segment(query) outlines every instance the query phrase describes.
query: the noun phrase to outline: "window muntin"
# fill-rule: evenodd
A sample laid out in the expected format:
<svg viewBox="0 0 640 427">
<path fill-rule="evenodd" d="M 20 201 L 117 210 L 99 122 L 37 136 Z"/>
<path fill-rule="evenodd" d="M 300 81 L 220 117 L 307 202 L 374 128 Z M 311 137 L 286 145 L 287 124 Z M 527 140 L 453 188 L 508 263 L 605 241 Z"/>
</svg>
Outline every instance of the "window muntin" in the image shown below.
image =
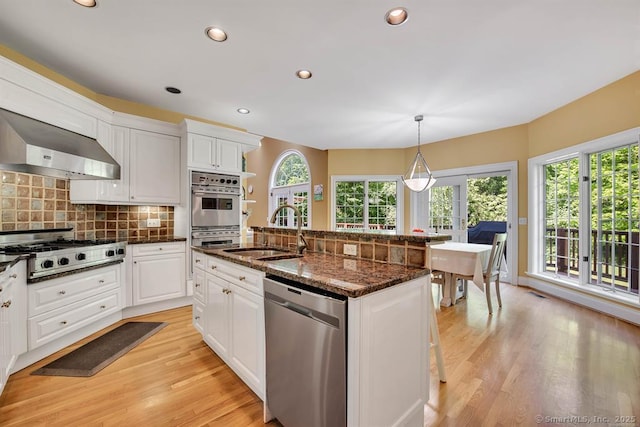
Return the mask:
<svg viewBox="0 0 640 427">
<path fill-rule="evenodd" d="M 335 206 L 334 221 L 334 230 L 339 231 L 358 231 L 388 233 L 398 233 L 402 207 L 398 200 L 402 188 L 397 179 L 388 179 L 374 177 L 370 178 L 363 177 L 362 179 L 354 178 L 349 179 L 341 178 L 334 181 Z"/>
<path fill-rule="evenodd" d="M 633 129 L 529 160 L 530 181 L 529 185 L 530 199 L 530 253 L 529 272 L 554 277 L 563 283 L 583 287 L 590 287 L 591 291 L 604 290 L 610 295 L 626 301 L 634 300 L 640 303 L 638 289 L 640 197 L 638 137 L 640 129 Z"/>
<path fill-rule="evenodd" d="M 559 277 L 578 278 L 579 274 L 579 183 L 579 163 L 577 157 L 546 165 L 544 169 L 545 191 L 544 205 L 545 219 L 544 270 L 550 272 Z"/>
<path fill-rule="evenodd" d="M 590 283 L 599 284 L 613 290 L 634 294 L 638 294 L 638 242 L 640 211 L 640 187 L 638 167 L 638 144 L 631 144 L 590 154 L 589 158 L 591 177 L 591 207 L 590 218 L 592 235 L 590 241 L 591 262 Z"/>
<path fill-rule="evenodd" d="M 309 228 L 311 221 L 311 213 L 310 206 L 311 188 L 309 167 L 303 155 L 296 151 L 290 150 L 283 153 L 275 163 L 272 173 L 270 192 L 270 212 L 272 212 L 278 207 L 284 204 L 294 205 L 300 211 L 302 220 L 302 227 Z M 274 227 L 297 227 L 297 218 L 292 209 L 279 210 Z"/>
</svg>

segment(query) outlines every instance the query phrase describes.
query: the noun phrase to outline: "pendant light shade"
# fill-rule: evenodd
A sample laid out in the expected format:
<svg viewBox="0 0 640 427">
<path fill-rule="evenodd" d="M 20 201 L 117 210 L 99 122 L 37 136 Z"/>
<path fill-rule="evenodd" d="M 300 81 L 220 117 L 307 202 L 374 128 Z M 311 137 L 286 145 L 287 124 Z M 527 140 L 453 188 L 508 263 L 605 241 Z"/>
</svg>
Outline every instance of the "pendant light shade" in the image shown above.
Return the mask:
<svg viewBox="0 0 640 427">
<path fill-rule="evenodd" d="M 433 176 L 420 150 L 420 123 L 423 119 L 422 115 L 415 116 L 415 120 L 418 124 L 418 146 L 416 155 L 412 163 L 406 173 L 402 178 L 403 182 L 407 188 L 415 192 L 421 192 L 430 188 L 435 184 L 436 180 Z"/>
</svg>

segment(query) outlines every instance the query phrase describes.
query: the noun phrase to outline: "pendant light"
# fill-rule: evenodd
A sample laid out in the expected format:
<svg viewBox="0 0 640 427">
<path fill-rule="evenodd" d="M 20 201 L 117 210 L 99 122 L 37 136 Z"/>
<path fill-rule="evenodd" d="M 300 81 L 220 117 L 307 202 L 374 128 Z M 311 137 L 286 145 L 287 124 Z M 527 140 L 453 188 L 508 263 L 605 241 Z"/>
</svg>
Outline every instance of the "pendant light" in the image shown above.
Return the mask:
<svg viewBox="0 0 640 427">
<path fill-rule="evenodd" d="M 436 180 L 433 176 L 420 150 L 420 123 L 423 119 L 423 115 L 417 115 L 414 119 L 418 124 L 418 144 L 417 153 L 413 162 L 402 179 L 406 187 L 415 192 L 421 192 L 430 188 L 435 184 Z"/>
</svg>

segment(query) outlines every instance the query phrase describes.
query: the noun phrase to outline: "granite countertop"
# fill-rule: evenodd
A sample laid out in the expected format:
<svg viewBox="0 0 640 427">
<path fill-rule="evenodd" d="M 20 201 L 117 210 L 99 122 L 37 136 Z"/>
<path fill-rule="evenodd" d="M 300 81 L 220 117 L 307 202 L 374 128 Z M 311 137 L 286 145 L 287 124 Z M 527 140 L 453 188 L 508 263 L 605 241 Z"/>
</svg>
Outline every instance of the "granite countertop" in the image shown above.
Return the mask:
<svg viewBox="0 0 640 427">
<path fill-rule="evenodd" d="M 4 255 L 0 254 L 0 273 L 2 273 L 20 261 L 28 259 L 30 256 L 29 254 L 15 255 Z"/>
<path fill-rule="evenodd" d="M 227 253 L 222 249 L 211 249 L 196 247 L 192 247 L 194 250 L 274 275 L 345 296 L 355 298 L 429 274 L 430 270 L 425 268 L 407 267 L 403 265 L 381 263 L 347 256 L 313 252 L 305 252 L 303 257 L 297 258 L 263 261 L 242 256 L 238 253 Z"/>
<path fill-rule="evenodd" d="M 127 244 L 139 244 L 160 243 L 179 242 L 188 240 L 184 237 L 170 235 L 168 236 L 141 237 L 130 237 L 126 239 Z"/>
</svg>

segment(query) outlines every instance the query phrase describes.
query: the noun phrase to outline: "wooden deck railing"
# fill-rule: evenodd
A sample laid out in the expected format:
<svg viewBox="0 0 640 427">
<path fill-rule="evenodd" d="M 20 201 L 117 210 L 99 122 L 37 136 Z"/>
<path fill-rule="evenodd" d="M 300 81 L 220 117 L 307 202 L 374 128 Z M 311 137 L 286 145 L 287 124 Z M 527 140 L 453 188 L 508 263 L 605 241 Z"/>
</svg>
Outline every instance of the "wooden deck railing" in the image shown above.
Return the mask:
<svg viewBox="0 0 640 427">
<path fill-rule="evenodd" d="M 638 294 L 639 276 L 639 233 L 622 231 L 603 231 L 599 243 L 597 230 L 592 230 L 591 235 L 591 245 L 592 251 L 590 255 L 591 271 L 591 284 L 603 283 L 609 285 L 615 284 L 616 288 Z M 571 277 L 578 277 L 579 261 L 579 231 L 575 229 L 559 229 L 547 228 L 545 253 L 547 270 L 556 271 L 561 274 Z M 600 264 L 596 255 L 599 247 L 600 247 Z M 599 279 L 598 264 L 601 268 Z"/>
</svg>

